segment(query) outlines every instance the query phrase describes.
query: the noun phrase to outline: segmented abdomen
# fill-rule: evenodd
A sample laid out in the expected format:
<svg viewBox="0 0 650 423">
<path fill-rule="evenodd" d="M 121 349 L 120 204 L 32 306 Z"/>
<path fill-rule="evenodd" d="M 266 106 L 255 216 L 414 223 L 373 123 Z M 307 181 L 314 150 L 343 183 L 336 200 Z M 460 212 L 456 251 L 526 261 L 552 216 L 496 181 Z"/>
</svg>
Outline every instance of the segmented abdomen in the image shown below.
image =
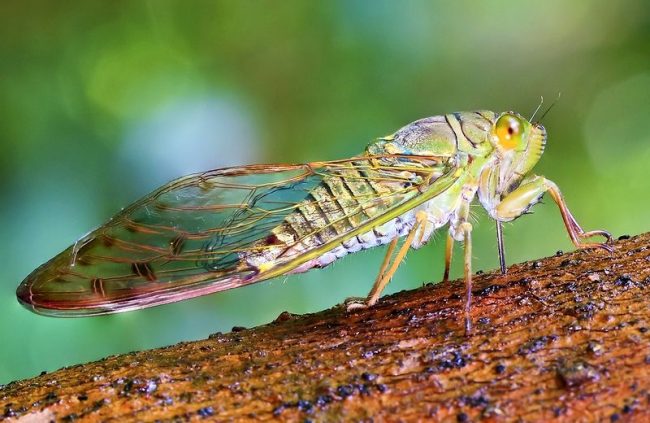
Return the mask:
<svg viewBox="0 0 650 423">
<path fill-rule="evenodd" d="M 288 260 L 304 252 L 321 246 L 336 238 L 343 237 L 369 220 L 385 213 L 392 207 L 414 194 L 410 187 L 418 177 L 415 173 L 381 170 L 374 169 L 369 159 L 353 163 L 337 172 L 337 176 L 327 175 L 320 185 L 311 190 L 306 199 L 296 205 L 294 211 L 288 215 L 284 222 L 272 230 L 272 234 L 264 242 L 268 247 L 247 255 L 246 260 L 249 264 L 258 267 L 265 263 L 281 260 Z M 349 252 L 353 252 L 383 244 L 404 233 L 411 222 L 406 219 L 396 219 L 356 236 L 350 237 L 315 261 L 308 262 L 295 271 L 306 270 L 311 267 L 326 265 Z"/>
</svg>

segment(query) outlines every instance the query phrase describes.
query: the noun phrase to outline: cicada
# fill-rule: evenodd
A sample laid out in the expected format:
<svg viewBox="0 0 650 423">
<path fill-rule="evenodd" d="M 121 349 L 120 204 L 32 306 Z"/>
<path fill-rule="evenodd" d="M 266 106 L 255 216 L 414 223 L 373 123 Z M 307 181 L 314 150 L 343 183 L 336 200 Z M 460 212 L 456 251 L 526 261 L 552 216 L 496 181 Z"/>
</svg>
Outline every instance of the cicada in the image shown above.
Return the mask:
<svg viewBox="0 0 650 423">
<path fill-rule="evenodd" d="M 437 229 L 448 227 L 443 281 L 448 279 L 454 241 L 464 242 L 464 276 L 466 285 L 465 328 L 470 330 L 472 225 L 469 220 L 470 205 L 476 198 L 498 225 L 523 215 L 548 192 L 558 207 L 569 235 L 576 248 L 599 247 L 610 251 L 611 234 L 601 230 L 585 232 L 571 214 L 558 187 L 550 180 L 530 173 L 543 154 L 547 136 L 544 127 L 513 112 L 472 111 L 423 118 L 369 144 L 363 153 L 350 159 L 291 165 L 253 165 L 213 170 L 175 179 L 116 214 L 113 218 L 31 273 L 16 289 L 20 303 L 38 313 L 55 316 L 90 316 L 145 308 L 252 284 L 278 276 L 324 267 L 351 253 L 387 244 L 387 253 L 368 297 L 361 302 L 349 304 L 349 308 L 373 306 L 410 248 L 422 248 Z M 585 242 L 596 235 L 606 238 L 604 243 Z"/>
</svg>

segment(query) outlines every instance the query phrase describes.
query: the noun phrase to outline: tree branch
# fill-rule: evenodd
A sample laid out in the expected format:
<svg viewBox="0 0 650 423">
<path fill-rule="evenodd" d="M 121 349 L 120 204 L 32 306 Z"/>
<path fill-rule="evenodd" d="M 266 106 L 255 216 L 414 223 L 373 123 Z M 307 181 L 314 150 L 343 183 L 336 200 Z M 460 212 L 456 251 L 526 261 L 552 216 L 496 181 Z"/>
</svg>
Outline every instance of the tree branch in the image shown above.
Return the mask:
<svg viewBox="0 0 650 423">
<path fill-rule="evenodd" d="M 406 420 L 429 419 L 465 421 L 481 419 L 538 421 L 556 418 L 573 421 L 650 417 L 650 233 L 617 243 L 614 254 L 596 250 L 580 251 L 511 267 L 505 277 L 496 272 L 475 277 L 472 336 L 465 336 L 463 328 L 463 281 L 424 287 L 383 298 L 375 307 L 348 314 L 340 307 L 301 317 L 283 313 L 274 323 L 252 329 L 213 335 L 206 340 L 108 358 L 7 385 L 0 389 L 0 411 L 5 417 L 51 419 L 108 419 L 145 421 L 210 417 L 220 420 L 267 420 L 277 417 L 294 420 Z"/>
</svg>

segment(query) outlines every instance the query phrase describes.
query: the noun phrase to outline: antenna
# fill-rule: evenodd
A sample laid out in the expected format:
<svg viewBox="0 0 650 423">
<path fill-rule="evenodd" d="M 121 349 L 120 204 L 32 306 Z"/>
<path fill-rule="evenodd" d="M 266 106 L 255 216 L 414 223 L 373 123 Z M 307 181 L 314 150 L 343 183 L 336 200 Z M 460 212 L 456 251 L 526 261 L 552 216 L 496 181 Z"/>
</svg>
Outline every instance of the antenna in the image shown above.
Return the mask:
<svg viewBox="0 0 650 423">
<path fill-rule="evenodd" d="M 529 121 L 532 122 L 535 116 L 540 109 L 543 104 L 544 100 L 543 96 L 540 96 L 540 102 L 539 104 L 533 113 Z"/>
<path fill-rule="evenodd" d="M 561 92 L 558 92 L 558 96 L 556 98 L 553 102 L 543 114 L 540 118 L 540 121 L 544 120 L 543 119 L 547 114 L 559 100 L 561 96 Z"/>
</svg>

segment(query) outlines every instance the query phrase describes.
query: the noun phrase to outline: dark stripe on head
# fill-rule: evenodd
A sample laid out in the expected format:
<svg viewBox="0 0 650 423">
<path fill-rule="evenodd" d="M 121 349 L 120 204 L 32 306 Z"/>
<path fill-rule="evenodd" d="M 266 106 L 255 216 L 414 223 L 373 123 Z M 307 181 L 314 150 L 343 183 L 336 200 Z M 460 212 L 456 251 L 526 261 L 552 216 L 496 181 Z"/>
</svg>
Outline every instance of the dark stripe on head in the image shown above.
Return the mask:
<svg viewBox="0 0 650 423">
<path fill-rule="evenodd" d="M 448 115 L 445 115 L 445 120 L 450 129 L 454 136 L 454 140 L 456 148 L 457 151 L 459 147 L 458 139 L 458 136 L 454 130 L 453 126 L 449 120 Z"/>
<path fill-rule="evenodd" d="M 455 116 L 457 120 L 462 134 L 465 139 L 471 144 L 473 148 L 476 148 L 477 144 L 472 140 L 470 138 L 465 132 L 463 125 L 462 116 L 458 113 L 454 113 L 454 117 Z M 455 135 L 456 135 L 453 126 L 450 125 L 451 128 Z"/>
</svg>

